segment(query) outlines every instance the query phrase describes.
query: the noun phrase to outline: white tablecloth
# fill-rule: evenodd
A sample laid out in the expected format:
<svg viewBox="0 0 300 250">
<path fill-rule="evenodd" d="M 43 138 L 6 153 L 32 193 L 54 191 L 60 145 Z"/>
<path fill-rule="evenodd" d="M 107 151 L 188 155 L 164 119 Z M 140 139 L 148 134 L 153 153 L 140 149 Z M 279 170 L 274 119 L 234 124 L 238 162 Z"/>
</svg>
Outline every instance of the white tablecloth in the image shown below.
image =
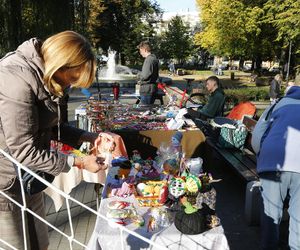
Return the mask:
<svg viewBox="0 0 300 250">
<path fill-rule="evenodd" d="M 182 249 L 191 250 L 202 249 L 221 250 L 225 250 L 229 249 L 228 243 L 222 227 L 222 225 L 197 235 L 184 235 L 177 230 L 174 224 L 166 228 L 160 228 L 160 230 L 152 232 L 147 232 L 147 225 L 149 214 L 149 208 L 142 208 L 135 205 L 141 215 L 143 214 L 146 222 L 144 227 L 139 227 L 132 223 L 126 225 L 127 228 L 151 240 L 160 245 L 169 249 L 184 250 Z M 96 223 L 95 228 L 88 244 L 88 249 L 97 250 L 117 250 L 121 249 L 121 243 L 120 230 L 116 228 L 112 228 L 104 219 L 98 217 Z M 137 250 L 146 249 L 158 249 L 149 244 L 124 231 L 123 233 L 125 249 Z M 102 215 L 106 215 L 107 211 L 107 204 L 112 200 L 124 200 L 124 198 L 120 198 L 112 197 L 113 198 L 102 199 L 99 211 Z M 136 203 L 135 198 L 131 197 L 125 200 Z"/>
<path fill-rule="evenodd" d="M 97 173 L 91 173 L 85 170 L 81 170 L 76 167 L 72 167 L 69 172 L 65 173 L 61 173 L 57 176 L 55 178 L 53 182 L 52 183 L 53 185 L 67 194 L 69 194 L 72 190 L 75 187 L 83 180 L 87 182 L 94 183 L 99 183 L 103 185 L 105 184 L 107 173 L 107 171 L 100 171 Z M 65 198 L 53 190 L 52 188 L 48 187 L 44 192 L 49 196 L 52 198 L 56 211 L 58 211 L 61 207 L 65 201 Z"/>
</svg>

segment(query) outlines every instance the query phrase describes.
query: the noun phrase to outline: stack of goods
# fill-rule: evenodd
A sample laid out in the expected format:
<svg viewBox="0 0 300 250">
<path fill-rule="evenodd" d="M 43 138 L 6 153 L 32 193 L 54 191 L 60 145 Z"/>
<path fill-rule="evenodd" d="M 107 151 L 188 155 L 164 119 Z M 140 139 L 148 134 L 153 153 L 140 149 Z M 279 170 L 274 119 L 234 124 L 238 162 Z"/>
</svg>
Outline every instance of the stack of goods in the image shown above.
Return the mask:
<svg viewBox="0 0 300 250">
<path fill-rule="evenodd" d="M 137 212 L 132 203 L 124 201 L 116 200 L 117 201 L 112 201 L 108 203 L 108 210 L 106 215 L 109 219 L 111 223 L 110 222 L 111 227 L 115 225 L 112 223 L 116 223 L 120 225 L 126 225 L 127 223 L 126 221 L 130 220 L 132 221 L 139 226 L 143 226 L 144 224 L 144 218 L 140 215 Z"/>
<path fill-rule="evenodd" d="M 165 195 L 165 191 L 164 187 L 168 184 L 164 181 L 144 181 L 146 182 L 141 182 L 136 185 L 136 189 L 135 198 L 137 199 L 139 206 L 154 207 L 158 206 L 162 206 L 165 199 L 164 197 Z"/>
<path fill-rule="evenodd" d="M 87 107 L 86 113 L 91 125 L 91 130 L 97 132 L 105 130 L 125 130 L 123 129 L 132 130 L 154 130 L 161 129 L 166 130 L 167 128 L 165 123 L 166 117 L 163 113 L 162 109 L 158 107 L 152 107 L 149 111 L 149 106 L 146 110 L 141 107 L 137 107 L 127 104 L 114 104 L 107 102 L 102 102 L 94 100 L 89 100 Z"/>
<path fill-rule="evenodd" d="M 183 135 L 178 132 L 173 135 L 171 146 L 162 145 L 159 149 L 155 160 L 149 159 L 145 160 L 141 158 L 139 152 L 135 150 L 130 161 L 126 158 L 122 159 L 118 159 L 118 162 L 112 164 L 113 171 L 110 172 L 111 177 L 116 181 L 111 191 L 111 196 L 120 196 L 125 197 L 134 195 L 136 202 L 141 209 L 147 207 L 151 208 L 150 218 L 148 220 L 148 231 L 155 230 L 161 226 L 166 225 L 170 225 L 171 217 L 174 218 L 174 224 L 179 231 L 185 234 L 198 234 L 216 226 L 220 223 L 215 211 L 216 195 L 215 189 L 212 187 L 213 179 L 210 174 L 202 173 L 202 165 L 203 161 L 201 158 L 185 159 L 180 143 Z M 118 216 L 123 220 L 122 216 L 129 218 L 131 213 L 123 211 L 114 211 L 113 213 L 123 212 Z M 111 218 L 116 215 L 108 214 Z"/>
</svg>

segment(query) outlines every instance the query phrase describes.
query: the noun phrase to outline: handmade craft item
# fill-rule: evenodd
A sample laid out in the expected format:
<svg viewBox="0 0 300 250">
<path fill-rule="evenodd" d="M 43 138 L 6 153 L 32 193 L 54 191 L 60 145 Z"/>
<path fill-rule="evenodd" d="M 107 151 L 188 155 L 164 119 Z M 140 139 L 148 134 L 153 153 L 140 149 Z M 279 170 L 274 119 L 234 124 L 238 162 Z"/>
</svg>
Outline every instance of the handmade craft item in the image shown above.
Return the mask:
<svg viewBox="0 0 300 250">
<path fill-rule="evenodd" d="M 128 208 L 132 207 L 132 203 L 124 201 L 118 200 L 114 201 L 110 201 L 108 204 L 108 208 L 111 209 L 121 209 Z"/>
<path fill-rule="evenodd" d="M 169 193 L 176 198 L 180 197 L 181 196 L 185 193 L 185 183 L 183 179 L 179 177 L 173 177 L 170 182 L 169 185 Z"/>
<path fill-rule="evenodd" d="M 186 187 L 187 191 L 193 193 L 197 193 L 201 188 L 201 183 L 200 179 L 197 176 L 190 174 L 188 176 L 187 174 L 186 181 Z"/>
<path fill-rule="evenodd" d="M 174 158 L 170 159 L 167 159 L 163 164 L 163 170 L 165 174 L 176 175 L 178 174 L 180 168 L 179 164 L 178 159 Z"/>
<path fill-rule="evenodd" d="M 171 143 L 173 150 L 181 153 L 182 151 L 182 147 L 181 143 L 183 135 L 183 133 L 179 131 L 177 131 L 171 138 Z"/>
<path fill-rule="evenodd" d="M 159 203 L 161 204 L 165 204 L 166 200 L 167 202 L 169 192 L 168 190 L 168 186 L 166 182 L 161 188 L 160 190 L 159 197 Z"/>
<path fill-rule="evenodd" d="M 124 219 L 129 217 L 131 213 L 132 212 L 128 209 L 108 209 L 107 213 L 107 217 L 109 218 L 116 219 Z"/>
<path fill-rule="evenodd" d="M 146 206 L 153 207 L 160 206 L 163 204 L 159 202 L 161 189 L 167 183 L 164 181 L 145 181 L 147 182 L 142 182 L 137 184 L 136 189 L 137 193 L 136 196 L 135 196 L 138 202 L 139 206 Z"/>
<path fill-rule="evenodd" d="M 191 235 L 203 233 L 207 228 L 206 225 L 206 218 L 202 210 L 198 210 L 198 209 L 193 207 L 189 202 L 185 201 L 184 200 L 183 204 L 185 208 L 183 210 L 176 212 L 174 222 L 175 226 L 181 233 Z"/>
<path fill-rule="evenodd" d="M 127 197 L 134 193 L 135 192 L 134 187 L 134 185 L 130 183 L 125 182 L 124 181 L 121 187 L 122 188 L 113 188 L 111 191 L 111 196 L 126 197 Z"/>
</svg>

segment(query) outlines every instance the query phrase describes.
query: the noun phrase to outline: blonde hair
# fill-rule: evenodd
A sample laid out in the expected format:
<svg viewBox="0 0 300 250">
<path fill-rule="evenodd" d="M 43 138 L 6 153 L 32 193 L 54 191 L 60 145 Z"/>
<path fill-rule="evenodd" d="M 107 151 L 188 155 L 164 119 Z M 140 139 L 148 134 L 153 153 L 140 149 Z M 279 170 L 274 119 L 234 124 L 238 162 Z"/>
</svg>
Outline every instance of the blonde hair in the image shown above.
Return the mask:
<svg viewBox="0 0 300 250">
<path fill-rule="evenodd" d="M 63 96 L 63 89 L 61 85 L 55 81 L 53 77 L 56 71 L 62 68 L 69 68 L 80 67 L 81 74 L 79 78 L 76 82 L 72 82 L 72 86 L 86 88 L 90 86 L 93 82 L 95 76 L 96 68 L 96 63 L 94 54 L 93 54 L 91 46 L 87 40 L 81 35 L 75 32 L 71 31 L 65 31 L 56 34 L 52 36 L 45 40 L 41 48 L 41 53 L 44 61 L 45 69 L 44 78 L 44 82 L 47 87 L 52 94 L 59 96 Z"/>
</svg>

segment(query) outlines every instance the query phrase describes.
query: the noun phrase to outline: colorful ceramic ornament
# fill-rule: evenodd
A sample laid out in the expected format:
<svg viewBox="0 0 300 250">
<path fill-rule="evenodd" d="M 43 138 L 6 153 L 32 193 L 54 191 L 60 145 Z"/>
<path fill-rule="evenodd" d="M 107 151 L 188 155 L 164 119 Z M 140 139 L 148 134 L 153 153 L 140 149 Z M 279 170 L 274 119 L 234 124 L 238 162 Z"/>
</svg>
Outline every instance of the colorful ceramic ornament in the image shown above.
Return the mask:
<svg viewBox="0 0 300 250">
<path fill-rule="evenodd" d="M 190 174 L 186 177 L 186 188 L 189 192 L 194 193 L 198 192 L 201 188 L 201 183 L 200 179 L 197 176 Z"/>
<path fill-rule="evenodd" d="M 172 178 L 170 183 L 169 186 L 169 190 L 170 194 L 176 198 L 177 198 L 184 194 L 185 193 L 185 189 L 186 187 L 185 183 L 183 179 L 179 177 L 173 178 Z"/>
</svg>

